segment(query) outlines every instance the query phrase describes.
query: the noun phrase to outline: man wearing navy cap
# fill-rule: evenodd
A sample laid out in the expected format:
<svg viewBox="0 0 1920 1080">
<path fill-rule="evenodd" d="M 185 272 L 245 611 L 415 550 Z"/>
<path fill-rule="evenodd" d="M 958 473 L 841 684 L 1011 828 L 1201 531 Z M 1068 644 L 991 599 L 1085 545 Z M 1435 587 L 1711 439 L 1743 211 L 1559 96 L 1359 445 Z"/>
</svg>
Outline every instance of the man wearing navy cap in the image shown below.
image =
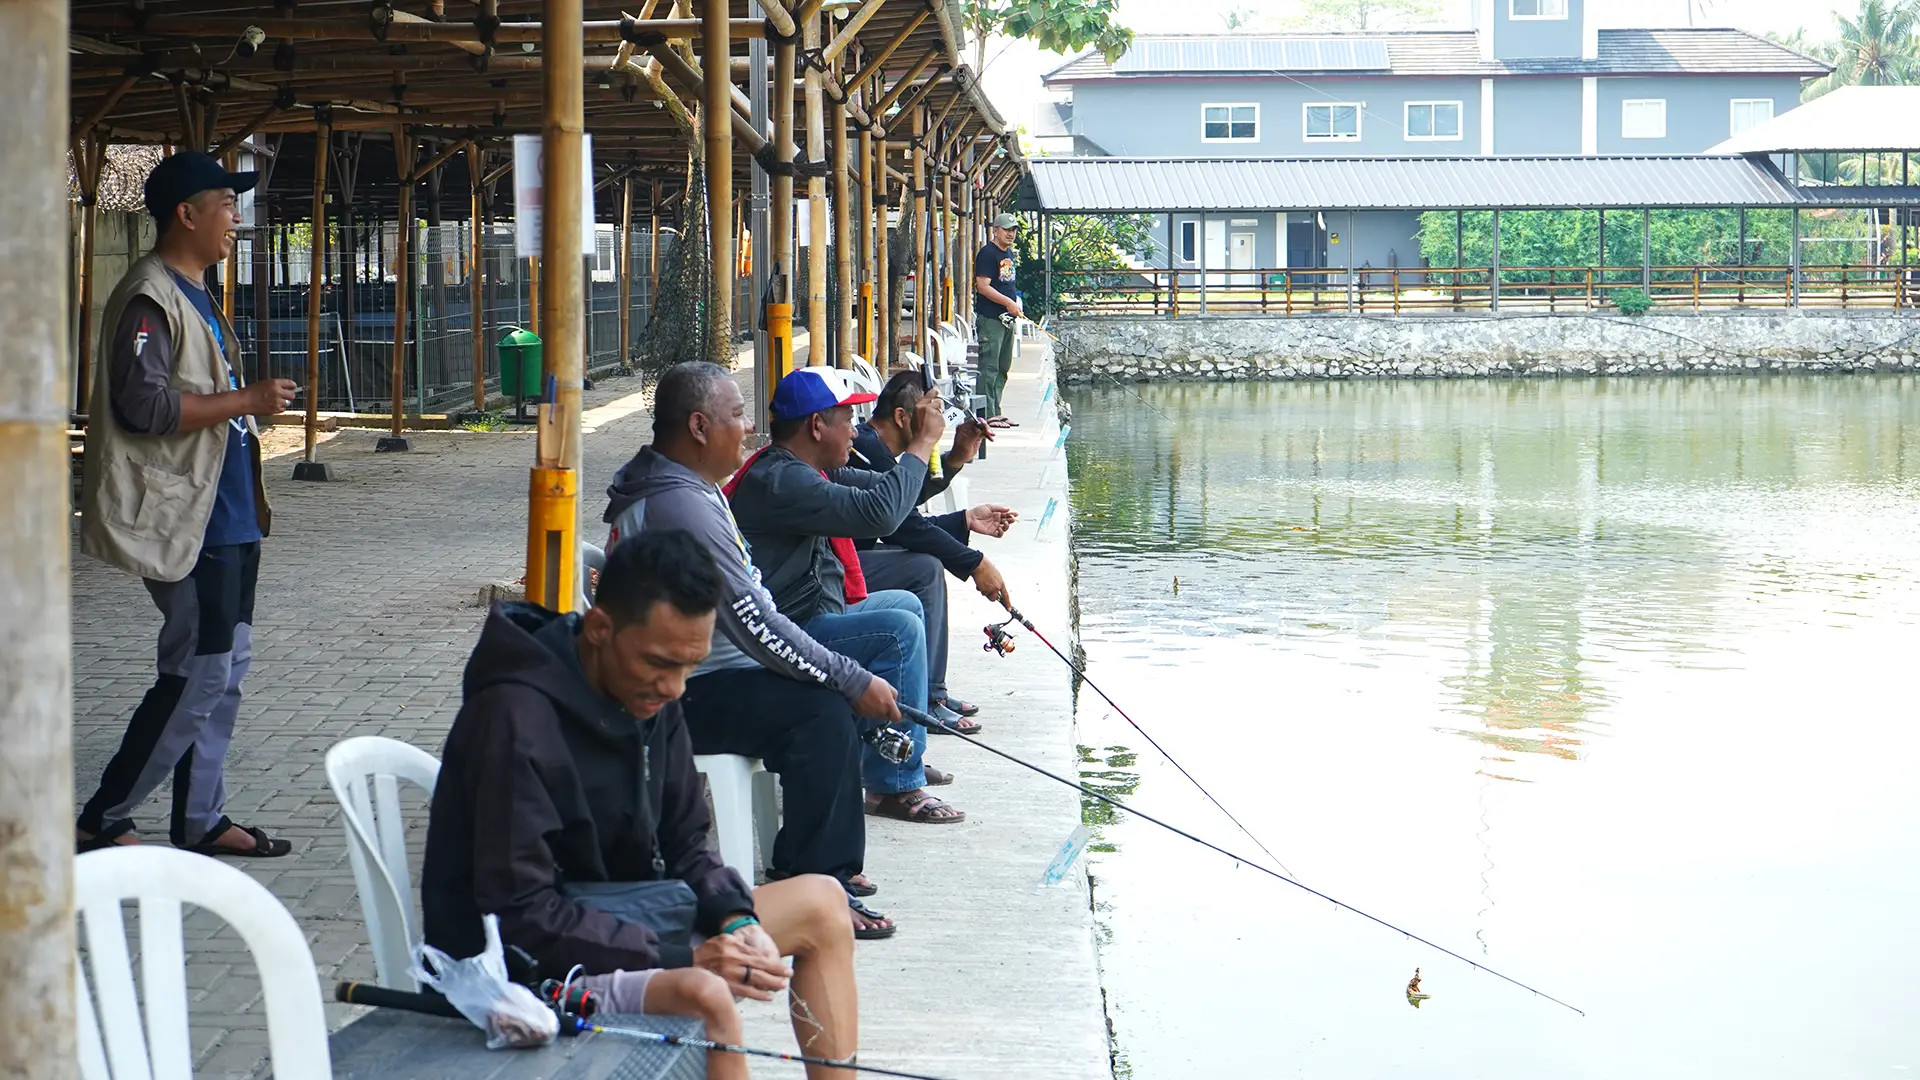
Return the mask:
<svg viewBox="0 0 1920 1080">
<path fill-rule="evenodd" d="M 288 842 L 225 816 L 224 759 L 232 737 L 251 655 L 251 627 L 261 541 L 270 531 L 270 513 L 261 480 L 256 416 L 282 413 L 296 393 L 292 381 L 272 378 L 244 386 L 231 360 L 236 335 L 206 288 L 205 273 L 230 255 L 239 221 L 236 198 L 256 185 L 257 173 L 230 173 L 205 153 L 183 152 L 164 159 L 147 178 L 144 197 L 159 230 L 153 251 L 135 262 L 107 300 L 86 441 L 81 550 L 142 578 L 163 619 L 158 648 L 158 677 L 130 719 L 123 740 L 76 823 L 80 850 L 138 842 L 132 813 L 170 773 L 173 783 L 170 837 L 173 845 L 209 855 L 278 857 L 292 850 Z"/>
<path fill-rule="evenodd" d="M 874 393 L 855 390 L 843 372 L 822 366 L 796 369 L 781 380 L 770 404 L 772 443 L 746 462 L 726 489 L 736 519 L 775 604 L 819 643 L 856 659 L 898 691 L 898 701 L 923 712 L 928 708 L 928 657 L 926 615 L 919 599 L 905 589 L 868 593 L 853 539 L 877 539 L 895 533 L 915 507 L 945 426 L 939 394 L 926 394 L 916 406 L 913 437 L 892 470 L 883 472 L 846 468 L 855 435 L 852 405 L 875 401 Z M 925 728 L 901 722 L 915 747 L 905 761 L 891 762 L 871 747 L 863 750 L 863 779 L 870 813 L 923 824 L 959 823 L 966 815 L 924 790 L 951 778 L 924 765 Z"/>
</svg>

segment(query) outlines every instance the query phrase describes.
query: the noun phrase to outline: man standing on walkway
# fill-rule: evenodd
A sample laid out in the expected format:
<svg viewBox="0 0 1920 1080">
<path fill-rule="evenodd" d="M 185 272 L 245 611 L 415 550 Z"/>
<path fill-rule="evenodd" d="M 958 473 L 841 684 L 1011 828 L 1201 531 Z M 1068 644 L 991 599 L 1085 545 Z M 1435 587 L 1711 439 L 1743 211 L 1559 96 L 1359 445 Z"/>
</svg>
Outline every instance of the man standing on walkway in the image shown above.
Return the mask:
<svg viewBox="0 0 1920 1080">
<path fill-rule="evenodd" d="M 1001 213 L 992 220 L 988 240 L 974 259 L 974 309 L 979 347 L 979 390 L 988 400 L 989 423 L 1001 427 L 1016 426 L 1002 412 L 1002 397 L 1010 368 L 1017 321 L 1025 316 L 1017 288 L 1015 239 L 1020 220 L 1012 213 Z"/>
<path fill-rule="evenodd" d="M 130 719 L 122 741 L 76 823 L 80 850 L 135 842 L 132 812 L 172 773 L 171 842 L 202 854 L 278 857 L 292 850 L 288 842 L 225 817 L 224 759 L 233 734 L 251 654 L 251 627 L 261 542 L 270 530 L 270 513 L 261 480 L 258 429 L 251 417 L 282 413 L 295 395 L 292 381 L 269 379 L 243 388 L 228 357 L 236 335 L 204 285 L 205 273 L 230 255 L 238 222 L 237 196 L 255 187 L 257 173 L 229 173 L 207 154 L 186 151 L 163 160 L 146 180 L 145 200 L 159 227 L 154 250 L 134 263 L 107 301 L 86 443 L 81 551 L 141 577 L 163 617 L 158 650 L 158 678 Z"/>
</svg>

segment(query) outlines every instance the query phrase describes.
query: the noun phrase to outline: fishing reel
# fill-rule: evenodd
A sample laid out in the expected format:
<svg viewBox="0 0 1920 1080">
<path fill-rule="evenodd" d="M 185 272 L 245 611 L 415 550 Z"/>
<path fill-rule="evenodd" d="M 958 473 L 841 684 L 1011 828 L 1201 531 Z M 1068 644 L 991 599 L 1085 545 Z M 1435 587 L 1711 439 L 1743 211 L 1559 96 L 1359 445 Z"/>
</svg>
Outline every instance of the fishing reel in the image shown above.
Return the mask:
<svg viewBox="0 0 1920 1080">
<path fill-rule="evenodd" d="M 569 1017 L 589 1018 L 599 1011 L 600 997 L 583 985 L 576 983 L 570 984 L 549 977 L 533 988 L 537 997 L 560 1017 L 564 1029 Z"/>
<path fill-rule="evenodd" d="M 983 647 L 983 651 L 997 653 L 1002 656 L 1009 656 L 1015 652 L 1016 644 L 1015 639 L 1005 628 L 1015 620 L 1011 619 L 985 626 L 983 630 L 987 640 Z"/>
</svg>

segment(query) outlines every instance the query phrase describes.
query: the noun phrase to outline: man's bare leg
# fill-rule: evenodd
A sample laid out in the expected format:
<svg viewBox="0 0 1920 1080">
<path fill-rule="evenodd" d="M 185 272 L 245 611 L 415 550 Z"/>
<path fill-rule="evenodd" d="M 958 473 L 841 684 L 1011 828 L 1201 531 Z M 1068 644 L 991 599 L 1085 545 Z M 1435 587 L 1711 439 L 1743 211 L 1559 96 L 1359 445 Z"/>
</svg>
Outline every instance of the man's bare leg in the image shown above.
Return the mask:
<svg viewBox="0 0 1920 1080">
<path fill-rule="evenodd" d="M 705 1026 L 705 1037 L 710 1041 L 739 1045 L 742 1038 L 741 1020 L 727 983 L 717 975 L 700 968 L 659 970 L 650 977 L 645 990 L 644 1011 L 649 1014 L 693 1017 L 702 1020 Z M 716 1051 L 708 1053 L 707 1076 L 712 1080 L 749 1080 L 749 1072 L 744 1055 Z"/>
<path fill-rule="evenodd" d="M 790 998 L 793 1028 L 803 1054 L 842 1060 L 853 1055 L 858 1047 L 857 989 L 854 977 L 852 928 L 847 917 L 847 895 L 838 881 L 824 875 L 805 875 L 766 884 L 755 890 L 754 902 L 759 921 L 783 954 L 794 956 Z M 856 1074 L 850 1070 L 807 1065 L 808 1080 L 851 1080 Z"/>
</svg>

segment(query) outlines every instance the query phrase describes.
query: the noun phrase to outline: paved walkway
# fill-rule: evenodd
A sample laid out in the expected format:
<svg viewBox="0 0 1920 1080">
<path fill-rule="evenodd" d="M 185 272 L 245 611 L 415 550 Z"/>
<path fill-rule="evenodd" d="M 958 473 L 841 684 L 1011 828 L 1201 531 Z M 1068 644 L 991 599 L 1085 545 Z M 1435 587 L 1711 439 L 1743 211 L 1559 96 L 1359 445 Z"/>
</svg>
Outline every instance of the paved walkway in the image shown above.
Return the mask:
<svg viewBox="0 0 1920 1080">
<path fill-rule="evenodd" d="M 254 661 L 239 733 L 229 760 L 229 812 L 294 840 L 296 854 L 273 862 L 235 862 L 273 890 L 305 928 L 324 982 L 373 976 L 358 903 L 322 761 L 326 748 L 347 735 L 384 734 L 437 752 L 459 702 L 459 676 L 483 617 L 475 597 L 486 584 L 517 578 L 523 565 L 525 485 L 534 445 L 528 434 L 418 433 L 408 455 L 375 455 L 376 432 L 343 430 L 319 448 L 339 478 L 329 485 L 293 484 L 291 454 L 266 466 L 277 526 L 262 563 Z M 1084 875 L 1051 890 L 1036 887 L 1043 868 L 1079 818 L 1074 793 L 952 739 L 938 739 L 933 758 L 961 778 L 942 793 L 971 814 L 966 824 L 941 828 L 872 820 L 868 870 L 884 891 L 872 901 L 903 925 L 896 939 L 859 946 L 864 1060 L 956 1078 L 1108 1076 L 1107 1052 Z M 969 468 L 973 501 L 1006 502 L 1024 517 L 1007 539 L 981 541 L 1005 573 L 1019 605 L 1045 629 L 1068 627 L 1065 505 L 1039 530 L 1049 498 L 1065 503 L 1066 463 L 1055 454 L 1051 411 L 1042 416 L 1043 383 L 1030 356 L 1009 386 L 1008 409 L 1024 425 L 994 443 L 987 461 Z M 138 581 L 75 554 L 75 795 L 85 799 L 150 679 L 158 618 Z M 1074 768 L 1070 687 L 1065 671 L 1036 643 L 1003 660 L 977 648 L 990 607 L 966 584 L 953 588 L 954 687 L 982 704 L 989 741 L 1062 773 Z M 211 1080 L 252 1075 L 265 1059 L 265 1031 L 251 959 L 236 934 L 198 914 L 188 919 L 189 981 L 197 1075 Z M 650 425 L 636 379 L 614 379 L 587 393 L 585 510 L 595 537 L 605 480 L 648 436 Z M 747 1002 L 749 1036 L 761 1045 L 791 1047 L 780 1007 Z M 147 834 L 164 838 L 165 790 L 142 809 Z M 408 805 L 416 861 L 426 816 L 418 799 Z M 798 1070 L 755 1063 L 755 1076 L 799 1076 Z M 345 1023 L 353 1010 L 328 1004 L 330 1023 Z"/>
</svg>

